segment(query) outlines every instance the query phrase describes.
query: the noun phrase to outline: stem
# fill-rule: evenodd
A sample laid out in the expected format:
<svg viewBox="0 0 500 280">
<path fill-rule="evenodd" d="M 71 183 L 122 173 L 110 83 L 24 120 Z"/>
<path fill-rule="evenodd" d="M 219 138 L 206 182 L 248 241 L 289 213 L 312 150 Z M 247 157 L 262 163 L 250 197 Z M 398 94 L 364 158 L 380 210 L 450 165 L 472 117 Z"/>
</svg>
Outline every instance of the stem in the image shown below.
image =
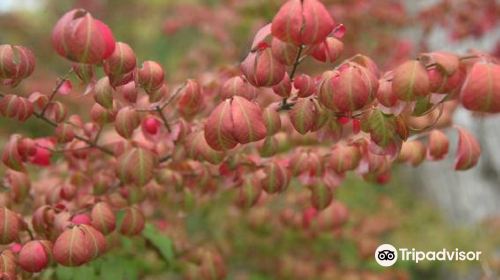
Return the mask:
<svg viewBox="0 0 500 280">
<path fill-rule="evenodd" d="M 69 68 L 71 69 L 62 77 L 60 79 L 52 91 L 47 103 L 43 108 L 40 115 L 43 117 L 49 105 L 54 98 L 57 93 L 64 83 L 65 82 L 67 81 L 70 74 L 73 73 L 73 68 Z"/>
<path fill-rule="evenodd" d="M 165 162 L 171 159 L 172 157 L 171 155 L 167 155 L 159 159 L 159 161 L 160 163 Z"/>
<path fill-rule="evenodd" d="M 26 227 L 26 231 L 27 231 L 29 235 L 31 240 L 34 240 L 34 237 L 33 232 L 28 228 L 30 227 Z"/>
<path fill-rule="evenodd" d="M 293 81 L 293 79 L 299 66 L 303 59 L 302 57 L 302 53 L 304 49 L 304 45 L 300 45 L 298 51 L 291 71 L 289 75 L 290 80 Z M 286 110 L 290 110 L 293 105 L 294 104 L 287 103 L 288 98 L 286 97 L 284 97 L 282 101 L 281 105 L 278 109 L 278 111 Z"/>
<path fill-rule="evenodd" d="M 158 114 L 162 120 L 164 125 L 169 133 L 171 132 L 171 129 L 167 119 L 166 118 L 162 111 L 162 109 L 158 104 L 155 109 Z"/>
<path fill-rule="evenodd" d="M 295 61 L 293 65 L 293 67 L 290 73 L 290 80 L 294 80 L 293 79 L 296 73 L 298 67 L 301 61 L 301 56 L 304 49 L 304 45 L 301 45 L 299 48 Z"/>
<path fill-rule="evenodd" d="M 97 144 L 90 140 L 86 138 L 79 135 L 78 135 L 73 136 L 77 139 L 86 143 L 91 147 L 98 149 L 106 154 L 114 156 L 114 153 L 110 150 Z M 58 124 L 47 118 L 40 113 L 38 113 L 34 112 L 33 115 L 39 119 L 54 127 L 58 127 Z"/>
</svg>

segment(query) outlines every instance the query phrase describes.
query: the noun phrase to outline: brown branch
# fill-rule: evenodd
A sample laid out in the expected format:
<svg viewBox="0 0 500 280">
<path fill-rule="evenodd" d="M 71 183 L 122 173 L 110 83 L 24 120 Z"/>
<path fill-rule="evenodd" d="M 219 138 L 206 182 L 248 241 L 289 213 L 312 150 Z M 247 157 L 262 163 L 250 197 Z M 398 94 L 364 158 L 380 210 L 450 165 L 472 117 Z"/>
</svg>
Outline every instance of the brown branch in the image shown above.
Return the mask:
<svg viewBox="0 0 500 280">
<path fill-rule="evenodd" d="M 165 127 L 170 134 L 171 130 L 171 129 L 167 119 L 163 113 L 162 109 L 158 104 L 155 109 L 158 114 L 162 120 L 163 123 Z"/>
<path fill-rule="evenodd" d="M 86 138 L 79 135 L 74 135 L 75 138 L 88 144 L 90 147 L 98 149 L 106 154 L 114 156 L 114 153 L 110 150 L 102 146 L 98 145 L 89 139 Z M 52 127 L 56 127 L 59 125 L 56 123 L 39 113 L 34 112 L 33 115 L 39 119 L 52 126 Z"/>
<path fill-rule="evenodd" d="M 69 76 L 72 72 L 73 74 L 73 68 L 69 68 L 71 69 L 62 77 L 60 79 L 52 91 L 49 97 L 48 101 L 43 108 L 40 114 L 43 117 L 49 105 L 59 90 L 68 79 Z"/>
<path fill-rule="evenodd" d="M 301 62 L 303 61 L 304 57 L 302 57 L 302 53 L 305 47 L 304 45 L 300 45 L 297 53 L 292 69 L 289 75 L 290 80 L 292 81 Z M 288 98 L 284 97 L 280 106 L 276 111 L 289 110 L 293 107 L 294 103 L 288 103 Z"/>
</svg>

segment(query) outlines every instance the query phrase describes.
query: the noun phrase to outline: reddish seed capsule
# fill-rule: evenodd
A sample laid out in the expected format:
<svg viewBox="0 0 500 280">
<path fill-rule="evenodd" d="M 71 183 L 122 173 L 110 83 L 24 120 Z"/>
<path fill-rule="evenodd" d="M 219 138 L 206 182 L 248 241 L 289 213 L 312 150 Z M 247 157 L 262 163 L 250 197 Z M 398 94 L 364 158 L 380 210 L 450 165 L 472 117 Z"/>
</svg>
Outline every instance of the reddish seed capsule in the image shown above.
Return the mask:
<svg viewBox="0 0 500 280">
<path fill-rule="evenodd" d="M 329 63 L 333 63 L 339 58 L 343 51 L 344 47 L 343 42 L 337 39 L 332 37 L 328 37 L 322 42 L 314 46 L 311 52 L 312 56 L 319 61 Z"/>
<path fill-rule="evenodd" d="M 224 83 L 220 91 L 221 99 L 225 99 L 230 98 L 234 96 L 241 96 L 249 100 L 253 100 L 256 98 L 257 92 L 256 88 L 251 85 L 245 80 L 241 76 L 237 76 L 229 79 Z"/>
<path fill-rule="evenodd" d="M 159 120 L 157 118 L 150 116 L 144 119 L 142 123 L 142 130 L 151 135 L 155 135 L 158 131 L 161 124 Z"/>
<path fill-rule="evenodd" d="M 271 27 L 272 35 L 283 41 L 299 45 L 305 44 L 306 45 L 315 44 L 324 40 L 334 28 L 334 22 L 326 8 L 319 0 L 289 0 L 282 6 L 274 18 Z"/>
<path fill-rule="evenodd" d="M 408 61 L 397 67 L 394 71 L 394 76 L 392 82 L 392 89 L 399 99 L 405 101 L 414 101 L 417 97 L 426 96 L 430 93 L 430 84 L 428 75 L 426 70 L 422 63 L 416 60 L 411 60 L 413 61 Z"/>
<path fill-rule="evenodd" d="M 146 92 L 151 93 L 155 91 L 160 89 L 164 82 L 164 71 L 162 66 L 158 63 L 154 61 L 147 61 L 143 62 L 142 67 L 137 70 L 137 79 L 138 83 Z"/>
<path fill-rule="evenodd" d="M 84 264 L 92 260 L 93 254 L 91 240 L 86 234 L 86 232 L 79 226 L 73 226 L 73 227 L 62 232 L 56 240 L 54 244 L 53 250 L 53 254 L 55 261 L 62 265 L 67 266 L 79 266 Z"/>
<path fill-rule="evenodd" d="M 0 244 L 8 244 L 19 238 L 19 232 L 21 229 L 21 224 L 18 215 L 14 212 L 4 207 L 0 208 L 0 228 L 5 229 L 0 232 Z"/>
<path fill-rule="evenodd" d="M 33 114 L 34 108 L 32 104 L 28 99 L 14 95 L 4 95 L 0 100 L 0 114 L 5 117 L 11 118 L 23 122 L 27 120 Z"/>
<path fill-rule="evenodd" d="M 249 54 L 243 61 L 240 66 L 242 72 L 245 76 L 248 81 L 253 85 L 257 87 L 270 87 L 276 85 L 283 80 L 285 73 L 285 66 L 278 61 L 273 55 L 270 47 L 265 47 Z"/>
<path fill-rule="evenodd" d="M 86 214 L 80 214 L 73 216 L 73 218 L 71 220 L 72 223 L 78 225 L 84 224 L 86 225 L 90 225 L 91 223 L 91 218 Z"/>
<path fill-rule="evenodd" d="M 135 109 L 130 107 L 124 107 L 118 111 L 115 121 L 115 129 L 119 135 L 125 138 L 130 138 L 135 130 L 140 124 L 140 120 L 139 115 Z"/>
<path fill-rule="evenodd" d="M 119 157 L 117 166 L 116 171 L 120 179 L 121 180 L 126 183 L 132 183 L 138 186 L 143 186 L 151 180 L 153 176 L 155 164 L 156 159 L 153 153 L 146 149 L 138 147 L 140 148 L 134 148 L 127 151 L 121 156 Z"/>
<path fill-rule="evenodd" d="M 128 44 L 120 42 L 116 42 L 115 48 L 113 53 L 104 62 L 104 71 L 108 77 L 111 85 L 115 87 L 126 84 L 131 81 L 133 77 L 132 73 L 136 66 L 136 57 L 134 52 Z"/>
<path fill-rule="evenodd" d="M 178 103 L 178 109 L 184 119 L 190 120 L 202 109 L 204 104 L 203 99 L 202 89 L 199 83 L 195 80 L 190 79 L 186 81 L 185 86 L 182 91 Z"/>
<path fill-rule="evenodd" d="M 316 83 L 313 78 L 305 74 L 301 74 L 294 78 L 294 84 L 293 82 L 294 87 L 298 90 L 297 95 L 300 97 L 304 98 L 310 96 L 316 92 Z"/>
<path fill-rule="evenodd" d="M 58 54 L 70 60 L 81 63 L 96 64 L 109 57 L 113 52 L 115 48 L 115 41 L 112 33 L 108 26 L 102 22 L 92 17 L 92 15 L 83 9 L 75 9 L 63 15 L 56 24 L 52 32 L 52 45 Z"/>
<path fill-rule="evenodd" d="M 22 79 L 26 78 L 32 74 L 34 70 L 35 66 L 35 58 L 31 50 L 27 48 L 22 46 L 6 45 L 0 45 L 0 80 L 2 80 L 5 85 L 16 86 Z"/>
<path fill-rule="evenodd" d="M 265 174 L 266 174 L 265 178 L 261 180 L 261 184 L 263 189 L 268 193 L 272 194 L 277 193 L 284 191 L 287 187 L 289 183 L 289 175 L 287 170 L 280 164 L 276 162 L 272 162 L 266 166 L 264 170 Z"/>
<path fill-rule="evenodd" d="M 47 267 L 50 261 L 52 252 L 52 243 L 47 240 L 34 240 L 28 242 L 24 245 L 19 253 L 18 260 L 19 266 L 25 271 L 33 273 L 41 271 Z"/>
<path fill-rule="evenodd" d="M 144 230 L 145 220 L 144 216 L 142 213 L 137 207 L 129 207 L 125 209 L 125 211 L 122 224 L 120 228 L 120 232 L 125 235 L 130 236 L 136 235 L 142 232 L 143 228 Z"/>
<path fill-rule="evenodd" d="M 100 202 L 95 204 L 91 212 L 92 226 L 104 234 L 109 234 L 115 229 L 116 225 L 116 220 L 115 215 L 111 208 L 109 204 L 105 202 Z"/>
<path fill-rule="evenodd" d="M 373 76 L 373 74 L 365 68 L 355 63 L 341 66 L 338 71 L 327 72 L 324 76 L 319 88 L 319 101 L 326 107 L 337 112 L 350 112 L 362 109 L 364 107 L 372 101 L 375 96 L 375 92 L 378 87 L 378 82 L 368 77 L 369 76 Z"/>
</svg>

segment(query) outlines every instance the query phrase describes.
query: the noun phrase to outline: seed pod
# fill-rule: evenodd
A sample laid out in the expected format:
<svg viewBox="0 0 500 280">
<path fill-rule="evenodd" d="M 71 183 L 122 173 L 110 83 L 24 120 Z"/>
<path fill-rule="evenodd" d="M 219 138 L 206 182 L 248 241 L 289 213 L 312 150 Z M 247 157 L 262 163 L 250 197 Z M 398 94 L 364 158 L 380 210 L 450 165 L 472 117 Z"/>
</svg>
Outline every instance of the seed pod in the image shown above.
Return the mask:
<svg viewBox="0 0 500 280">
<path fill-rule="evenodd" d="M 285 65 L 293 65 L 295 62 L 299 49 L 297 46 L 285 42 L 273 37 L 272 41 L 271 42 L 272 53 L 275 58 L 281 63 Z"/>
<path fill-rule="evenodd" d="M 234 148 L 239 143 L 245 144 L 251 142 L 262 140 L 266 135 L 266 129 L 261 109 L 258 104 L 251 102 L 244 98 L 236 95 L 232 100 L 225 100 L 215 108 L 210 115 L 205 125 L 205 138 L 208 144 L 215 150 L 221 151 Z"/>
<path fill-rule="evenodd" d="M 426 154 L 427 150 L 425 146 L 421 141 L 415 140 L 413 141 L 404 142 L 400 151 L 398 159 L 399 161 L 408 163 L 415 167 L 421 164 L 425 159 Z"/>
<path fill-rule="evenodd" d="M 148 117 L 144 118 L 141 124 L 141 128 L 143 132 L 143 134 L 154 135 L 156 135 L 160 129 L 161 123 L 156 117 L 152 116 L 146 116 Z"/>
<path fill-rule="evenodd" d="M 34 111 L 39 112 L 41 112 L 48 102 L 48 98 L 46 95 L 42 94 L 39 92 L 34 92 L 29 95 L 28 99 L 32 104 L 34 108 Z"/>
<path fill-rule="evenodd" d="M 283 80 L 276 85 L 272 87 L 273 92 L 282 97 L 286 98 L 290 97 L 291 92 L 292 88 L 292 83 L 289 77 L 288 73 L 285 73 Z"/>
<path fill-rule="evenodd" d="M 275 155 L 279 148 L 279 143 L 276 137 L 271 136 L 267 136 L 264 140 L 258 148 L 258 149 L 260 156 L 265 157 L 270 157 L 274 155 Z"/>
<path fill-rule="evenodd" d="M 289 183 L 289 175 L 287 170 L 280 164 L 274 161 L 267 165 L 264 169 L 265 177 L 261 181 L 262 188 L 268 193 L 270 194 L 282 192 L 286 189 Z"/>
<path fill-rule="evenodd" d="M 67 106 L 62 103 L 58 101 L 53 101 L 48 104 L 47 107 L 45 115 L 52 120 L 57 123 L 63 122 L 66 118 L 68 113 Z"/>
<path fill-rule="evenodd" d="M 213 110 L 209 116 L 205 125 L 204 131 L 204 135 L 207 142 L 212 149 L 219 151 L 231 149 L 235 147 L 238 143 L 234 137 L 232 133 L 234 125 L 232 117 L 231 108 L 231 100 L 227 99 L 221 103 Z"/>
<path fill-rule="evenodd" d="M 104 202 L 96 203 L 92 209 L 91 214 L 92 226 L 104 234 L 109 234 L 115 229 L 116 225 L 116 220 L 115 215 L 108 203 Z"/>
<path fill-rule="evenodd" d="M 460 100 L 463 106 L 467 109 L 473 111 L 491 113 L 496 113 L 500 112 L 500 79 L 498 79 L 500 72 L 500 65 L 489 63 L 478 62 L 472 66 L 462 87 L 460 95 Z"/>
<path fill-rule="evenodd" d="M 82 9 L 74 9 L 62 16 L 56 24 L 52 32 L 52 45 L 58 54 L 72 61 L 90 64 L 96 64 L 109 57 L 113 52 L 115 48 L 115 41 L 112 33 L 108 26 L 98 20 L 93 18 L 91 14 Z"/>
<path fill-rule="evenodd" d="M 2 277 L 9 280 L 11 279 L 15 279 L 17 278 L 16 273 L 16 257 L 13 252 L 9 249 L 4 249 L 0 254 L 0 277 Z"/>
<path fill-rule="evenodd" d="M 113 104 L 113 89 L 111 85 L 110 84 L 108 77 L 104 77 L 97 81 L 97 82 L 95 86 L 95 91 L 94 100 L 103 107 L 107 109 L 108 109 L 112 108 Z"/>
<path fill-rule="evenodd" d="M 318 210 L 322 210 L 329 206 L 333 199 L 333 193 L 331 189 L 332 188 L 330 188 L 324 184 L 318 184 L 310 187 L 311 191 L 311 203 L 314 208 Z"/>
<path fill-rule="evenodd" d="M 429 77 L 425 68 L 419 61 L 415 60 L 411 60 L 404 63 L 398 67 L 394 71 L 394 76 L 392 82 L 392 89 L 399 99 L 405 101 L 414 101 L 418 97 L 426 96 L 430 93 L 429 89 L 430 89 Z"/>
<path fill-rule="evenodd" d="M 203 160 L 213 164 L 220 164 L 225 157 L 225 154 L 222 152 L 216 151 L 209 146 L 205 139 L 203 131 L 199 131 L 193 133 L 187 137 L 186 142 L 186 151 L 189 157 L 193 159 L 199 160 Z"/>
<path fill-rule="evenodd" d="M 73 140 L 75 135 L 72 125 L 65 123 L 59 123 L 55 130 L 55 134 L 56 138 L 59 143 L 67 143 Z"/>
<path fill-rule="evenodd" d="M 239 207 L 244 208 L 249 208 L 255 205 L 258 201 L 261 195 L 262 188 L 259 180 L 254 176 L 250 176 L 245 178 L 241 186 L 239 186 L 237 191 L 238 193 L 236 203 Z"/>
<path fill-rule="evenodd" d="M 316 83 L 313 78 L 305 74 L 302 74 L 294 78 L 294 84 L 293 82 L 294 87 L 298 90 L 297 95 L 302 98 L 310 96 L 315 93 L 317 89 L 316 87 Z"/>
<path fill-rule="evenodd" d="M 315 104 L 312 100 L 308 99 L 299 99 L 292 108 L 289 113 L 290 120 L 296 131 L 303 135 L 309 132 L 313 127 L 315 122 L 318 117 L 318 111 Z"/>
<path fill-rule="evenodd" d="M 387 80 L 388 79 L 381 79 L 379 82 L 379 87 L 376 96 L 378 101 L 383 105 L 387 107 L 390 107 L 395 106 L 398 100 L 398 96 L 395 93 L 392 88 L 392 82 Z"/>
<path fill-rule="evenodd" d="M 48 240 L 33 240 L 28 242 L 24 245 L 19 253 L 18 258 L 18 262 L 20 267 L 25 271 L 32 273 L 39 272 L 46 268 L 50 262 L 52 253 L 52 243 Z"/>
<path fill-rule="evenodd" d="M 88 84 L 95 79 L 95 66 L 91 64 L 75 63 L 72 64 L 72 69 L 73 71 L 77 76 L 83 84 Z"/>
<path fill-rule="evenodd" d="M 97 230 L 93 227 L 89 225 L 85 224 L 84 224 L 79 225 L 79 226 L 85 234 L 86 236 L 89 240 L 90 246 L 89 250 L 90 250 L 92 255 L 92 259 L 94 259 L 98 257 L 103 254 L 106 250 L 107 248 L 107 244 L 106 240 L 104 236 L 101 232 Z"/>
<path fill-rule="evenodd" d="M 11 190 L 12 198 L 16 203 L 22 202 L 28 195 L 31 188 L 31 183 L 28 174 L 23 172 L 19 172 L 8 169 L 5 173 L 4 178 L 4 185 Z"/>
<path fill-rule="evenodd" d="M 115 129 L 119 135 L 125 138 L 130 138 L 133 134 L 134 130 L 140 125 L 140 119 L 139 115 L 134 108 L 128 107 L 124 107 L 118 111 L 115 121 Z"/>
<path fill-rule="evenodd" d="M 77 188 L 74 184 L 68 183 L 64 183 L 61 187 L 60 193 L 60 197 L 65 200 L 69 201 L 75 198 L 75 197 L 77 193 Z"/>
<path fill-rule="evenodd" d="M 242 72 L 248 81 L 253 85 L 257 87 L 270 87 L 276 85 L 283 80 L 285 73 L 285 66 L 278 61 L 273 57 L 271 48 L 267 46 L 250 53 L 248 55 L 241 64 L 240 67 Z"/>
<path fill-rule="evenodd" d="M 339 58 L 343 51 L 344 47 L 343 42 L 336 38 L 332 37 L 327 37 L 324 41 L 314 46 L 310 54 L 317 60 L 321 62 L 329 63 L 333 63 Z"/>
<path fill-rule="evenodd" d="M 428 146 L 427 154 L 430 159 L 434 160 L 438 160 L 442 159 L 448 154 L 449 146 L 449 142 L 448 137 L 444 133 L 439 130 L 435 129 L 431 131 L 429 135 Z"/>
<path fill-rule="evenodd" d="M 117 86 L 117 91 L 118 95 L 124 99 L 126 101 L 130 103 L 136 103 L 138 94 L 138 91 L 136 87 L 136 83 L 132 81 L 122 86 L 118 87 Z"/>
<path fill-rule="evenodd" d="M 475 166 L 479 159 L 481 152 L 480 144 L 477 140 L 471 133 L 466 130 L 462 128 L 457 128 L 458 133 L 459 137 L 457 150 L 455 162 L 455 170 L 467 170 Z"/>
<path fill-rule="evenodd" d="M 137 79 L 138 83 L 147 93 L 151 93 L 161 88 L 164 82 L 164 71 L 161 65 L 154 61 L 146 61 L 142 63 L 142 67 L 137 70 Z"/>
<path fill-rule="evenodd" d="M 261 140 L 266 136 L 266 129 L 262 115 L 262 111 L 259 105 L 244 98 L 243 97 L 235 96 L 231 103 L 231 115 L 233 122 L 233 126 L 232 135 L 239 143 L 244 144 Z"/>
<path fill-rule="evenodd" d="M 134 75 L 127 75 L 135 69 L 136 65 L 136 57 L 134 52 L 131 47 L 127 44 L 122 42 L 116 42 L 115 48 L 113 53 L 104 61 L 104 71 L 108 77 L 111 85 L 115 87 L 126 84 L 126 83 L 130 82 Z"/>
<path fill-rule="evenodd" d="M 90 225 L 91 223 L 91 219 L 89 215 L 85 214 L 77 214 L 71 218 L 71 223 L 75 225 Z"/>
<path fill-rule="evenodd" d="M 267 108 L 263 110 L 263 119 L 266 129 L 267 134 L 268 136 L 276 134 L 281 128 L 281 120 L 280 115 L 275 109 L 271 107 L 267 107 Z"/>
<path fill-rule="evenodd" d="M 33 113 L 34 109 L 32 103 L 27 99 L 19 96 L 13 95 L 4 95 L 0 100 L 0 114 L 5 117 L 12 118 L 22 122 L 26 121 Z"/>
<path fill-rule="evenodd" d="M 187 120 L 191 120 L 196 114 L 200 112 L 204 105 L 202 91 L 201 87 L 197 81 L 190 79 L 186 83 L 180 95 L 178 103 L 178 109 L 182 117 Z"/>
<path fill-rule="evenodd" d="M 328 167 L 334 170 L 336 173 L 341 174 L 347 171 L 353 170 L 357 168 L 359 164 L 362 157 L 360 150 L 357 146 L 353 145 L 348 145 L 336 144 L 332 150 L 328 162 Z"/>
<path fill-rule="evenodd" d="M 82 265 L 92 260 L 93 256 L 93 253 L 91 240 L 81 226 L 74 226 L 71 228 L 66 230 L 59 235 L 54 244 L 53 249 L 53 254 L 55 261 L 64 266 L 70 266 L 70 267 Z"/>
<path fill-rule="evenodd" d="M 136 207 L 132 206 L 125 209 L 124 214 L 123 221 L 120 228 L 120 232 L 124 235 L 131 236 L 140 234 L 144 228 L 145 220 L 144 216 L 140 210 Z"/>
<path fill-rule="evenodd" d="M 225 99 L 230 98 L 234 96 L 240 96 L 245 98 L 251 101 L 255 99 L 257 95 L 257 89 L 251 85 L 245 80 L 241 76 L 237 76 L 229 79 L 223 84 L 220 91 L 220 95 L 221 99 Z"/>
<path fill-rule="evenodd" d="M 90 113 L 91 120 L 100 125 L 113 122 L 116 118 L 117 113 L 116 110 L 112 109 L 111 110 L 107 110 L 100 105 L 96 103 L 92 106 Z"/>
<path fill-rule="evenodd" d="M 298 45 L 307 45 L 319 43 L 327 37 L 333 29 L 334 25 L 334 21 L 325 7 L 319 0 L 289 0 L 282 6 L 272 21 L 271 31 L 273 36 L 279 38 L 280 40 Z"/>
<path fill-rule="evenodd" d="M 320 177 L 323 173 L 323 166 L 322 161 L 319 155 L 308 151 L 304 152 L 305 151 L 299 151 L 291 158 L 290 169 L 293 175 L 305 175 L 313 177 Z"/>
<path fill-rule="evenodd" d="M 2 157 L 2 162 L 9 168 L 18 171 L 24 171 L 25 169 L 22 156 L 19 152 L 19 144 L 20 136 L 18 135 L 12 135 L 9 139 L 9 141 L 4 145 Z"/>
<path fill-rule="evenodd" d="M 9 85 L 13 87 L 17 85 L 22 79 L 26 78 L 32 74 L 34 70 L 35 66 L 35 58 L 31 50 L 22 46 L 8 45 L 0 45 L 0 80 L 3 80 L 4 84 Z"/>
<path fill-rule="evenodd" d="M 121 181 L 127 184 L 131 183 L 135 184 L 139 186 L 143 186 L 151 180 L 153 176 L 155 164 L 156 160 L 154 154 L 149 151 L 143 148 L 133 148 L 121 155 L 118 160 L 117 167 L 116 171 Z"/>
<path fill-rule="evenodd" d="M 8 244 L 12 242 L 17 239 L 18 239 L 19 235 L 19 230 L 20 232 L 22 226 L 18 215 L 14 212 L 4 207 L 0 208 L 0 228 L 4 229 L 0 234 L 0 244 Z"/>
<path fill-rule="evenodd" d="M 353 64 L 348 64 L 340 67 L 338 71 L 326 73 L 320 85 L 319 96 L 319 101 L 326 107 L 337 112 L 350 112 L 362 109 L 373 100 L 375 93 L 370 79 L 366 79 L 366 70 L 364 67 Z"/>
</svg>

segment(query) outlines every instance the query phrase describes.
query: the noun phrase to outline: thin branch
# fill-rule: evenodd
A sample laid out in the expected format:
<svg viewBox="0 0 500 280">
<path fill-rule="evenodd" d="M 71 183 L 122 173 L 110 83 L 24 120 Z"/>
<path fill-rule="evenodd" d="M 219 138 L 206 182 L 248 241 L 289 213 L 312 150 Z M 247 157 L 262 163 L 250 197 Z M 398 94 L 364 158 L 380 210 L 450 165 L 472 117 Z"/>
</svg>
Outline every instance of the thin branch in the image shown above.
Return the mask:
<svg viewBox="0 0 500 280">
<path fill-rule="evenodd" d="M 34 240 L 34 236 L 32 231 L 30 231 L 32 230 L 28 228 L 30 227 L 26 227 L 26 231 L 27 231 L 29 235 L 31 240 Z"/>
<path fill-rule="evenodd" d="M 165 127 L 170 134 L 171 130 L 171 129 L 167 119 L 163 113 L 162 109 L 158 104 L 155 109 L 158 114 L 162 120 L 163 123 Z"/>
<path fill-rule="evenodd" d="M 54 98 L 57 93 L 63 85 L 68 79 L 69 75 L 71 75 L 73 72 L 73 68 L 69 68 L 71 69 L 62 77 L 60 79 L 52 91 L 47 103 L 43 108 L 41 112 L 41 116 L 45 116 L 44 115 L 49 105 Z"/>
<path fill-rule="evenodd" d="M 75 135 L 75 138 L 86 143 L 93 148 L 99 149 L 101 151 L 109 155 L 114 155 L 114 153 L 110 150 L 97 144 L 90 140 L 86 138 L 79 135 Z M 58 124 L 56 123 L 39 113 L 34 112 L 33 115 L 39 119 L 54 127 L 58 127 Z"/>
<path fill-rule="evenodd" d="M 303 61 L 304 57 L 302 57 L 302 53 L 304 49 L 305 45 L 300 45 L 298 51 L 291 71 L 289 75 L 290 80 L 292 81 L 301 62 Z M 288 103 L 288 98 L 284 97 L 282 101 L 281 105 L 278 109 L 278 111 L 286 110 L 290 110 L 292 108 L 293 104 L 294 103 Z"/>
</svg>

